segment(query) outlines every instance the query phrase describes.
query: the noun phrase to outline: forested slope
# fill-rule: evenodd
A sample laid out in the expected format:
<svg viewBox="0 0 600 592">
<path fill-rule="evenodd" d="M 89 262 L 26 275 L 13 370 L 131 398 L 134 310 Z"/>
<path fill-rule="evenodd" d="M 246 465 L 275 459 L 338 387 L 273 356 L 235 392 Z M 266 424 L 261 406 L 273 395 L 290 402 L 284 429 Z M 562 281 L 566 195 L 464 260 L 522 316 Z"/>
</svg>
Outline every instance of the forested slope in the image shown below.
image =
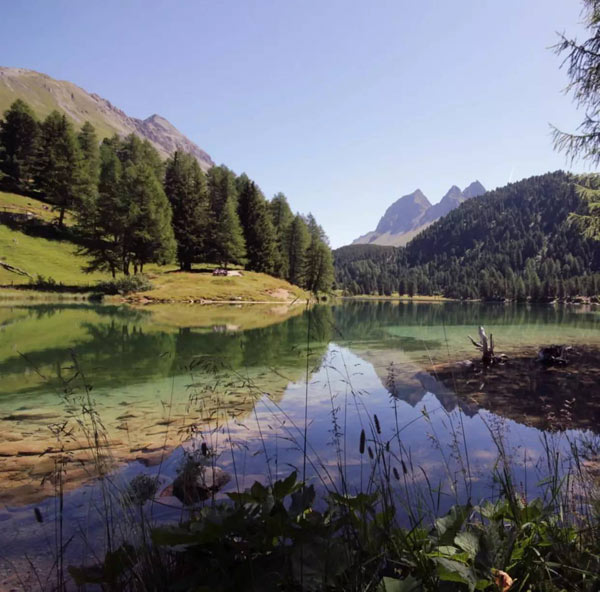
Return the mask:
<svg viewBox="0 0 600 592">
<path fill-rule="evenodd" d="M 379 247 L 349 246 L 335 251 L 336 280 L 338 286 L 352 294 L 363 293 L 390 294 L 394 292 L 429 295 L 438 294 L 453 298 L 526 299 L 543 300 L 562 297 L 599 294 L 600 246 L 586 237 L 569 222 L 569 213 L 581 211 L 585 207 L 577 186 L 587 180 L 559 171 L 516 182 L 467 201 L 425 230 L 403 249 L 387 249 Z"/>
</svg>

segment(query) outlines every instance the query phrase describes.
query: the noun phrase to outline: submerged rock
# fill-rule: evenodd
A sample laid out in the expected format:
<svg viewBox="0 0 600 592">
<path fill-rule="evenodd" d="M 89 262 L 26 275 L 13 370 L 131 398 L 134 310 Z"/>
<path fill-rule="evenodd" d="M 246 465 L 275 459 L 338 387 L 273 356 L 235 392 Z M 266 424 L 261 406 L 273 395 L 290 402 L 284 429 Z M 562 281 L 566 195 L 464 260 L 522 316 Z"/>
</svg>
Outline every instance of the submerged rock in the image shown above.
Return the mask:
<svg viewBox="0 0 600 592">
<path fill-rule="evenodd" d="M 172 487 L 172 495 L 179 499 L 184 504 L 189 505 L 194 504 L 207 499 L 230 481 L 231 477 L 229 474 L 219 467 L 208 467 L 200 466 L 194 471 L 190 471 L 182 472 L 174 481 Z"/>
<path fill-rule="evenodd" d="M 552 346 L 543 347 L 539 350 L 537 359 L 536 361 L 547 366 L 564 366 L 568 364 L 568 361 L 566 355 L 572 348 L 561 345 L 550 345 Z"/>
</svg>

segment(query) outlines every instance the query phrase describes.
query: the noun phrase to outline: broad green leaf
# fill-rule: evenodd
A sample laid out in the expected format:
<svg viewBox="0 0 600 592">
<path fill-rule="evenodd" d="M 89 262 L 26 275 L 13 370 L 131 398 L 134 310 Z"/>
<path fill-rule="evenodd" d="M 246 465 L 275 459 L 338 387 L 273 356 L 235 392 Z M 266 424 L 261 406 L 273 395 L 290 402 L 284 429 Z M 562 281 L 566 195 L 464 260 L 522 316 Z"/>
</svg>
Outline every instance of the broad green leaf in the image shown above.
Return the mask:
<svg viewBox="0 0 600 592">
<path fill-rule="evenodd" d="M 420 583 L 413 576 L 409 576 L 403 579 L 398 579 L 387 577 L 383 577 L 378 586 L 376 592 L 417 592 L 422 589 Z"/>
<path fill-rule="evenodd" d="M 463 550 L 468 553 L 471 558 L 475 558 L 475 557 L 479 551 L 480 545 L 478 536 L 471 532 L 461 532 L 456 535 L 454 539 L 454 543 Z"/>
</svg>

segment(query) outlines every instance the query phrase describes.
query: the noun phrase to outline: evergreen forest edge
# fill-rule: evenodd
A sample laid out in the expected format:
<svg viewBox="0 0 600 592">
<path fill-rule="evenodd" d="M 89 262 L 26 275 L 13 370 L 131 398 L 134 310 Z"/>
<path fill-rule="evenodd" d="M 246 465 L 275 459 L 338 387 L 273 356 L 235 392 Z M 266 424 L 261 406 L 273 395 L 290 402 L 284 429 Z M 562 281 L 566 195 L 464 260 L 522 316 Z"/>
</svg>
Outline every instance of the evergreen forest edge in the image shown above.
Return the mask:
<svg viewBox="0 0 600 592">
<path fill-rule="evenodd" d="M 548 301 L 581 297 L 597 298 L 600 291 L 600 247 L 598 241 L 598 219 L 593 212 L 600 199 L 600 178 L 596 175 L 578 175 L 557 171 L 519 181 L 467 201 L 420 233 L 403 248 L 372 245 L 350 245 L 333 251 L 337 285 L 347 295 L 371 294 L 376 295 L 440 296 L 453 299 L 513 300 Z"/>
</svg>

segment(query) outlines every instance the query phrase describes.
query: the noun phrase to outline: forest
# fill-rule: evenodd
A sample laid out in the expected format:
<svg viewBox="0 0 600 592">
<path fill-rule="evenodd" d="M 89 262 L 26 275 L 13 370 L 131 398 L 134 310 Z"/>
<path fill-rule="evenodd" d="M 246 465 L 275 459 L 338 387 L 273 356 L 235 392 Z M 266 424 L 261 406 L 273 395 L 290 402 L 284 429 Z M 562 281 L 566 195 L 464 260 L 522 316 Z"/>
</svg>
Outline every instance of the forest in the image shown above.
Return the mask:
<svg viewBox="0 0 600 592">
<path fill-rule="evenodd" d="M 372 245 L 353 245 L 334 250 L 336 285 L 348 295 L 370 294 L 390 296 L 395 293 L 403 295 L 436 295 L 455 299 L 515 300 L 547 301 L 580 297 L 596 297 L 600 292 L 600 248 L 593 236 L 586 232 L 589 203 L 596 195 L 599 179 L 594 175 L 578 176 L 558 171 L 516 182 L 467 201 L 419 234 L 404 248 L 385 247 Z"/>
<path fill-rule="evenodd" d="M 3 189 L 43 199 L 58 212 L 57 229 L 66 231 L 66 218 L 75 218 L 70 236 L 88 257 L 84 271 L 102 270 L 127 276 L 143 272 L 146 263 L 166 264 L 176 260 L 181 270 L 190 271 L 195 263 L 213 263 L 221 266 L 236 265 L 282 278 L 313 292 L 329 292 L 333 279 L 332 257 L 326 234 L 313 216 L 294 213 L 282 192 L 267 200 L 256 183 L 245 174 L 237 175 L 224 165 L 212 167 L 206 174 L 192 155 L 178 150 L 164 163 L 151 143 L 132 134 L 126 137 L 113 136 L 100 142 L 93 126 L 87 121 L 77 131 L 65 113 L 55 111 L 39 122 L 31 107 L 19 99 L 5 112 L 0 124 L 0 182 Z"/>
</svg>

